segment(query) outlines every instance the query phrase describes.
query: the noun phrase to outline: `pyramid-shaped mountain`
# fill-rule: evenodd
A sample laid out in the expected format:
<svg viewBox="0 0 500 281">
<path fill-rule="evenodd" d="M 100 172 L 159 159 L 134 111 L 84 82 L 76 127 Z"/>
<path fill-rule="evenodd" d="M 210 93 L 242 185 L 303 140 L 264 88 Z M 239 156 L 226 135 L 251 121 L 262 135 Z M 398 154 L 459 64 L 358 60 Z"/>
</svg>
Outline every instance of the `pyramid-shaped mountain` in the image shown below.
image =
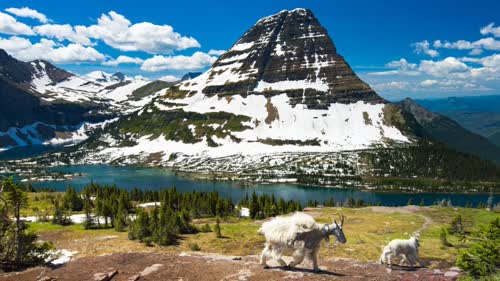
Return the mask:
<svg viewBox="0 0 500 281">
<path fill-rule="evenodd" d="M 327 32 L 320 24 L 311 11 L 303 9 L 297 9 L 290 11 L 283 11 L 275 15 L 261 19 L 234 44 L 231 49 L 219 58 L 205 75 L 199 79 L 201 85 L 190 86 L 191 83 L 183 83 L 179 89 L 200 89 L 207 96 L 217 95 L 248 94 L 263 94 L 267 96 L 276 95 L 286 92 L 292 105 L 299 104 L 306 104 L 309 109 L 327 109 L 331 103 L 353 103 L 359 101 L 374 103 L 384 103 L 383 99 L 379 96 L 365 83 L 358 78 L 341 55 L 337 53 L 335 46 Z"/>
<path fill-rule="evenodd" d="M 132 162 L 151 161 L 150 155 L 154 155 L 154 160 L 161 163 L 185 157 L 217 158 L 233 155 L 256 155 L 295 152 L 327 152 L 360 149 L 411 142 L 400 110 L 388 103 L 374 92 L 368 85 L 359 79 L 336 49 L 327 32 L 309 10 L 295 9 L 261 19 L 251 28 L 224 54 L 213 65 L 209 70 L 197 77 L 180 83 L 172 87 L 141 110 L 117 122 L 115 128 L 96 138 L 91 147 L 103 148 L 91 157 L 112 161 Z"/>
</svg>

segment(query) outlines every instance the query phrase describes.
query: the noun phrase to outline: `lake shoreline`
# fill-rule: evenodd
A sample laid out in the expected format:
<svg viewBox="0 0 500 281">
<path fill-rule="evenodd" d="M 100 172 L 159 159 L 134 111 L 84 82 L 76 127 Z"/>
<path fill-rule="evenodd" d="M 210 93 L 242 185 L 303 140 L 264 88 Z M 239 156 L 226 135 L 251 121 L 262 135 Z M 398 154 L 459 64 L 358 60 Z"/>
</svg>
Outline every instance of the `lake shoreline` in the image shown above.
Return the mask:
<svg viewBox="0 0 500 281">
<path fill-rule="evenodd" d="M 60 168 L 94 166 L 106 166 L 120 168 L 127 168 L 148 169 L 155 170 L 187 179 L 196 182 L 227 183 L 241 185 L 241 188 L 246 188 L 254 186 L 291 185 L 305 187 L 344 190 L 349 190 L 354 189 L 363 192 L 371 192 L 393 194 L 436 194 L 447 195 L 452 194 L 475 195 L 488 195 L 492 192 L 475 191 L 461 190 L 463 189 L 453 190 L 447 190 L 451 188 L 442 188 L 446 190 L 434 191 L 426 190 L 426 187 L 394 187 L 386 185 L 381 185 L 376 187 L 367 183 L 344 183 L 344 185 L 338 184 L 314 184 L 285 180 L 278 178 L 272 178 L 269 180 L 262 180 L 240 179 L 234 174 L 225 173 L 224 175 L 211 174 L 179 170 L 175 168 L 169 167 L 138 165 L 89 164 L 87 165 L 63 165 L 44 167 L 38 165 L 37 170 L 46 171 L 56 171 Z M 78 178 L 82 178 L 90 176 L 88 173 L 76 172 L 78 173 L 70 173 L 58 174 L 58 177 L 48 177 L 42 174 L 29 177 L 22 178 L 22 182 L 28 184 L 34 184 L 50 182 L 70 182 Z M 500 190 L 493 190 L 493 195 L 500 195 Z M 13 171 L 14 175 L 17 172 Z"/>
</svg>

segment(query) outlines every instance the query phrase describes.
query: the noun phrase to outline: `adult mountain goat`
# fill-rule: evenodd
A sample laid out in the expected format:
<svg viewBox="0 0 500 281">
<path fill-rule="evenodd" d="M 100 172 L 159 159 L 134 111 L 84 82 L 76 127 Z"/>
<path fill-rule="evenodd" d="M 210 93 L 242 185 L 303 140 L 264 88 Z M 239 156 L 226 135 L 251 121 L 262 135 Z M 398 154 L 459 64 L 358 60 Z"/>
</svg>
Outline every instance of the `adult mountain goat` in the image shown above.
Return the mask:
<svg viewBox="0 0 500 281">
<path fill-rule="evenodd" d="M 421 266 L 425 266 L 418 257 L 419 243 L 418 236 L 413 236 L 408 239 L 397 239 L 393 240 L 384 248 L 380 258 L 380 263 L 382 264 L 386 263 L 391 266 L 393 257 L 401 256 L 402 258 L 400 264 L 401 266 L 405 260 L 408 265 L 412 267 L 418 262 Z"/>
<path fill-rule="evenodd" d="M 340 225 L 334 219 L 332 225 L 316 223 L 313 217 L 304 213 L 295 213 L 293 216 L 287 216 L 277 217 L 267 222 L 263 223 L 259 233 L 264 235 L 266 239 L 265 246 L 262 252 L 260 263 L 267 269 L 267 260 L 271 258 L 276 260 L 282 267 L 293 267 L 302 262 L 305 257 L 313 262 L 313 270 L 317 273 L 319 270 L 317 257 L 320 247 L 321 240 L 329 241 L 329 235 L 335 236 L 336 240 L 341 243 L 346 243 L 346 239 L 343 232 L 342 228 L 344 221 L 344 216 L 340 214 Z M 293 260 L 288 266 L 282 258 L 283 255 L 292 255 Z"/>
</svg>

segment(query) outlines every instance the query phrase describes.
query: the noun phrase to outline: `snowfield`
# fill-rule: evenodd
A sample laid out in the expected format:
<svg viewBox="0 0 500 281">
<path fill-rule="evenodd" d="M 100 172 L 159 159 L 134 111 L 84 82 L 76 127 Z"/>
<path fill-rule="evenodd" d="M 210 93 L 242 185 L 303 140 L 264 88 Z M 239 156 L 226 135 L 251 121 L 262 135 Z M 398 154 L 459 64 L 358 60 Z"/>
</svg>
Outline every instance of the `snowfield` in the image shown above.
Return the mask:
<svg viewBox="0 0 500 281">
<path fill-rule="evenodd" d="M 19 128 L 12 127 L 4 132 L 0 132 L 0 138 L 5 136 L 9 137 L 16 142 L 16 145 L 12 145 L 2 148 L 4 151 L 11 148 L 32 145 L 75 145 L 87 139 L 96 128 L 103 128 L 112 123 L 117 121 L 119 118 L 116 118 L 96 123 L 84 122 L 75 126 L 57 126 L 38 122 Z M 47 131 L 47 128 L 51 129 L 53 132 L 50 136 L 44 135 L 39 130 Z"/>
<path fill-rule="evenodd" d="M 31 62 L 35 70 L 31 82 L 31 88 L 40 98 L 42 102 L 53 103 L 61 102 L 66 103 L 91 103 L 103 109 L 99 112 L 93 112 L 93 114 L 99 113 L 110 116 L 129 114 L 142 108 L 156 97 L 164 93 L 165 89 L 141 98 L 136 98 L 131 95 L 135 90 L 146 85 L 152 81 L 141 79 L 132 79 L 124 76 L 122 80 L 110 74 L 99 71 L 92 72 L 82 77 L 76 76 L 71 76 L 58 83 L 54 83 L 47 74 L 46 65 L 43 61 Z M 96 123 L 86 122 L 76 125 L 59 126 L 38 122 L 21 127 L 12 127 L 0 133 L 0 137 L 7 137 L 12 141 L 0 148 L 0 151 L 16 147 L 32 145 L 72 145 L 77 144 L 87 139 L 95 128 L 100 128 L 119 119 L 114 118 Z M 51 133 L 43 135 L 41 130 L 47 133 L 47 128 Z"/>
</svg>

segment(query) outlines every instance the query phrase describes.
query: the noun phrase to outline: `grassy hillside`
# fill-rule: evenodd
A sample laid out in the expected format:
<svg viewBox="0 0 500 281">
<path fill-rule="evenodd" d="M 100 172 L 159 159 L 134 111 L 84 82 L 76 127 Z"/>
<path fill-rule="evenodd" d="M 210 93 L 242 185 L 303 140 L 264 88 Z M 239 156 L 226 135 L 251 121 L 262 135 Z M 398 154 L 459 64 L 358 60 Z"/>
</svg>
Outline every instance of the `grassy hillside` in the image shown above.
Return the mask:
<svg viewBox="0 0 500 281">
<path fill-rule="evenodd" d="M 170 87 L 173 84 L 164 81 L 156 80 L 141 87 L 137 89 L 132 92 L 134 99 L 140 99 L 155 93 L 163 89 Z"/>
<path fill-rule="evenodd" d="M 344 230 L 348 242 L 344 245 L 324 242 L 320 254 L 320 259 L 324 259 L 336 257 L 347 258 L 363 261 L 376 261 L 379 257 L 382 247 L 391 240 L 397 238 L 406 238 L 415 231 L 421 230 L 421 246 L 420 257 L 432 268 L 453 265 L 459 248 L 467 247 L 470 241 L 460 242 L 459 236 L 447 235 L 447 240 L 452 245 L 444 246 L 441 242 L 440 236 L 443 228 L 448 229 L 452 220 L 458 215 L 462 216 L 465 230 L 469 232 L 477 229 L 478 225 L 488 222 L 500 214 L 479 209 L 462 208 L 422 207 L 411 206 L 402 208 L 378 207 L 356 208 L 331 208 L 309 209 L 308 213 L 314 216 L 319 223 L 330 223 L 336 212 L 346 215 Z M 62 226 L 45 223 L 30 223 L 30 228 L 39 234 L 43 240 L 52 240 L 58 249 L 66 249 L 78 252 L 77 257 L 100 255 L 121 252 L 140 252 L 177 253 L 191 251 L 193 244 L 197 244 L 202 252 L 217 253 L 228 255 L 259 255 L 265 239 L 256 232 L 262 222 L 249 219 L 238 219 L 231 216 L 221 221 L 221 229 L 223 238 L 217 238 L 213 232 L 183 235 L 178 245 L 165 247 L 153 246 L 147 246 L 137 241 L 129 240 L 126 232 L 117 232 L 112 229 L 102 229 L 84 230 L 81 225 Z M 193 223 L 199 227 L 207 223 L 213 226 L 216 218 L 195 219 Z"/>
</svg>

